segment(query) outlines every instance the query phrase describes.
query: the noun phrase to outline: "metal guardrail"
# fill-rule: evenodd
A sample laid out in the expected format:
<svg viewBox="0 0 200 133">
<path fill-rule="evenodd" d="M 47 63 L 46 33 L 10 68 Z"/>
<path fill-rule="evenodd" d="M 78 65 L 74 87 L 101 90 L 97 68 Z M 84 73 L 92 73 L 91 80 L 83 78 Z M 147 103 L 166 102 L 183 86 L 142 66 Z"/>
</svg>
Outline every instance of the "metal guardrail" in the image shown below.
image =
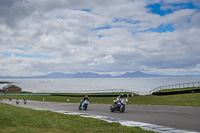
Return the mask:
<svg viewBox="0 0 200 133">
<path fill-rule="evenodd" d="M 73 91 L 67 92 L 70 93 L 131 93 L 138 94 L 140 93 L 136 91 L 132 91 L 124 89 L 105 89 L 103 90 L 85 90 Z M 52 94 L 0 94 L 0 96 L 52 96 Z"/>
<path fill-rule="evenodd" d="M 118 93 L 128 92 L 138 94 L 140 93 L 136 91 L 132 91 L 125 89 L 105 89 L 103 90 L 84 90 L 74 91 L 70 93 L 117 93 L 120 92 Z"/>
<path fill-rule="evenodd" d="M 179 89 L 183 88 L 196 87 L 200 87 L 200 82 L 194 82 L 190 83 L 186 83 L 174 84 L 170 85 L 160 86 L 150 91 L 149 94 L 153 94 L 151 93 L 155 92 L 166 89 Z"/>
</svg>

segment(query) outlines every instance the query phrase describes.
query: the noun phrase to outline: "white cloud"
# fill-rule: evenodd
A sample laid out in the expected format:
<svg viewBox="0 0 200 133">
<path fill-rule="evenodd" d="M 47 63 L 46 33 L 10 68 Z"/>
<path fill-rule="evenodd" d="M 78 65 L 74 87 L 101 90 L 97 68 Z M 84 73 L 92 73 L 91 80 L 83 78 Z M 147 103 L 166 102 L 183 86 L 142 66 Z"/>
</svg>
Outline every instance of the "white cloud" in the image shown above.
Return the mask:
<svg viewBox="0 0 200 133">
<path fill-rule="evenodd" d="M 1 47 L 0 52 L 0 75 L 26 76 L 33 75 L 37 75 L 56 71 L 72 73 L 80 71 L 90 71 L 110 73 L 119 73 L 127 71 L 137 71 L 162 72 L 163 69 L 166 74 L 172 70 L 175 74 L 175 70 L 179 73 L 189 71 L 199 71 L 199 63 L 200 57 L 198 53 L 200 40 L 198 36 L 200 33 L 200 14 L 198 10 L 194 9 L 180 9 L 164 16 L 152 13 L 145 7 L 149 4 L 154 2 L 144 0 L 142 1 L 136 0 L 132 1 L 116 0 L 106 1 L 108 0 L 99 1 L 91 0 L 86 2 L 81 0 L 69 1 L 64 0 L 56 1 L 43 0 L 41 1 L 9 1 L 0 2 L 0 43 Z M 171 32 L 152 32 L 151 29 L 155 29 L 161 26 L 171 25 L 176 29 Z M 41 57 L 34 58 L 30 58 L 29 56 L 42 55 Z M 21 53 L 23 56 L 16 56 Z M 46 56 L 51 58 L 42 58 Z M 153 1 L 157 3 L 160 1 Z M 170 4 L 172 2 L 164 4 Z"/>
</svg>

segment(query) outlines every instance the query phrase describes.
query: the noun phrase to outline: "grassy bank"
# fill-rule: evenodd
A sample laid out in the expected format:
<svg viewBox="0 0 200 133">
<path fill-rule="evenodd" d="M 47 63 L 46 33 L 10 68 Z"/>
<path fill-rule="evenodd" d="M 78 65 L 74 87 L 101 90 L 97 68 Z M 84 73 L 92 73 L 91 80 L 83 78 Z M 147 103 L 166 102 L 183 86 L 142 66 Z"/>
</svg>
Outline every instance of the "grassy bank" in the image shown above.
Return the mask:
<svg viewBox="0 0 200 133">
<path fill-rule="evenodd" d="M 139 95 L 134 95 L 136 96 L 127 98 L 128 100 L 127 104 L 134 104 L 153 105 L 165 105 L 184 106 L 195 106 L 200 107 L 200 93 L 189 93 L 187 94 L 171 95 L 161 96 L 147 95 L 143 96 Z M 82 98 L 83 97 L 74 97 L 56 96 L 9 96 L 13 99 L 17 99 L 16 98 L 22 99 L 26 98 L 28 100 L 44 101 L 43 100 L 44 97 L 45 101 L 52 102 L 62 102 L 67 103 L 65 102 L 74 103 L 79 103 Z M 89 97 L 90 101 L 90 103 L 105 104 L 112 104 L 115 97 Z M 10 97 L 8 96 L 0 96 L 0 97 L 4 99 L 8 99 Z M 69 99 L 69 101 L 66 100 Z"/>
<path fill-rule="evenodd" d="M 188 88 L 184 88 L 170 89 L 166 89 L 158 91 L 159 92 L 171 92 L 182 91 L 191 90 L 200 89 L 200 87 L 190 87 Z"/>
<path fill-rule="evenodd" d="M 1 115 L 0 116 L 0 132 L 3 133 L 42 133 L 40 132 L 47 133 L 52 133 L 56 132 L 61 133 L 67 132 L 72 133 L 87 132 L 85 133 L 102 132 L 120 132 L 127 133 L 131 132 L 138 133 L 150 133 L 150 131 L 145 131 L 141 129 L 138 127 L 130 127 L 122 126 L 118 123 L 110 123 L 100 120 L 92 118 L 85 118 L 78 116 L 68 115 L 57 113 L 56 113 L 49 111 L 41 111 L 30 109 L 17 107 L 10 105 L 5 104 L 0 102 Z"/>
<path fill-rule="evenodd" d="M 181 106 L 193 106 L 200 107 L 200 93 L 190 93 L 186 94 L 173 95 L 157 96 L 152 95 L 144 96 L 137 96 L 130 99 L 132 100 L 129 100 L 129 103 L 132 104 L 137 104 L 154 105 L 164 105 Z"/>
</svg>

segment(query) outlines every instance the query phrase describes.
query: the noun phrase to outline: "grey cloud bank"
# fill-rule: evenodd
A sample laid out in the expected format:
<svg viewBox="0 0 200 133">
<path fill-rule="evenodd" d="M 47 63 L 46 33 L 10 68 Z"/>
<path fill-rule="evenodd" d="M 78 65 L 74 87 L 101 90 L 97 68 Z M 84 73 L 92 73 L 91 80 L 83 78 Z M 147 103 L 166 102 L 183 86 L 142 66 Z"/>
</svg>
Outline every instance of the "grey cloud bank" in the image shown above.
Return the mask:
<svg viewBox="0 0 200 133">
<path fill-rule="evenodd" d="M 200 48 L 200 2 L 196 1 L 165 1 L 129 0 L 115 0 L 111 1 L 103 0 L 100 1 L 96 0 L 72 0 L 60 0 L 56 1 L 50 0 L 33 1 L 25 0 L 0 0 L 0 7 L 0 76 L 30 76 L 41 75 L 53 72 L 73 73 L 80 72 L 95 72 L 103 74 L 107 74 L 118 75 L 128 71 L 141 71 L 154 74 L 176 75 L 191 74 L 200 74 L 200 56 L 199 52 Z M 162 15 L 158 13 L 153 13 L 148 5 L 160 4 L 160 8 L 167 12 L 167 8 L 173 11 Z M 194 8 L 184 8 L 172 5 L 181 3 L 194 5 Z M 166 31 L 159 32 L 161 27 Z"/>
</svg>

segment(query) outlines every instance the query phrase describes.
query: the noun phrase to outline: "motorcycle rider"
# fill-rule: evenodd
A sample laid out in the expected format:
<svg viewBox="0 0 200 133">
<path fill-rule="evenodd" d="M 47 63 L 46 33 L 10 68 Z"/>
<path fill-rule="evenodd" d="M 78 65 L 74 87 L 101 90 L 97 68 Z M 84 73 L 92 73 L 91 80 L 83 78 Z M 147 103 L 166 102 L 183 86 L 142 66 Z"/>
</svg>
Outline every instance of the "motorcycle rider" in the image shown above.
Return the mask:
<svg viewBox="0 0 200 133">
<path fill-rule="evenodd" d="M 82 105 L 82 103 L 86 100 L 90 101 L 89 100 L 89 99 L 87 95 L 85 95 L 85 97 L 81 100 L 80 105 L 81 107 Z"/>
<path fill-rule="evenodd" d="M 17 104 L 19 104 L 19 100 L 17 98 L 16 103 Z"/>
<path fill-rule="evenodd" d="M 24 104 L 26 104 L 26 99 L 24 97 Z"/>
<path fill-rule="evenodd" d="M 121 101 L 122 98 L 123 100 L 124 94 L 120 94 L 115 101 L 115 107 L 117 103 Z"/>
</svg>

